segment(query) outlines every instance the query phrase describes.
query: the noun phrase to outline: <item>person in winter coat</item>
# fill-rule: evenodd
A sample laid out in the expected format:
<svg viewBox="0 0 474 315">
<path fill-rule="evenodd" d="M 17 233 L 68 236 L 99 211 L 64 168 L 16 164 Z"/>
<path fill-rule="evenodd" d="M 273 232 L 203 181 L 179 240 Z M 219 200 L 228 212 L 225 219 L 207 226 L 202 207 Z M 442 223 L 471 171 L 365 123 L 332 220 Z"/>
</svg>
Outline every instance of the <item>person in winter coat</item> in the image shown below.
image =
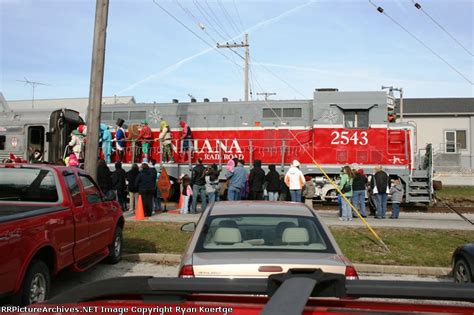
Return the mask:
<svg viewBox="0 0 474 315">
<path fill-rule="evenodd" d="M 97 183 L 104 194 L 105 194 L 110 190 L 112 190 L 112 186 L 111 173 L 105 161 L 105 160 L 100 159 L 98 163 L 97 174 Z"/>
<path fill-rule="evenodd" d="M 116 162 L 115 165 L 115 171 L 113 172 L 111 177 L 112 181 L 112 189 L 116 191 L 117 197 L 117 199 L 121 206 L 123 211 L 127 211 L 126 198 L 126 173 L 124 169 L 122 167 L 122 163 L 120 162 Z"/>
<path fill-rule="evenodd" d="M 155 191 L 156 179 L 156 172 L 153 172 L 149 167 L 147 163 L 142 163 L 142 169 L 136 179 L 135 183 L 142 198 L 143 205 L 145 216 L 152 216 L 153 212 L 153 196 Z"/>
<path fill-rule="evenodd" d="M 248 199 L 251 200 L 263 200 L 263 186 L 265 179 L 265 173 L 261 167 L 261 160 L 255 160 L 254 162 L 254 166 L 250 172 L 248 182 L 249 180 L 249 194 Z"/>
<path fill-rule="evenodd" d="M 134 214 L 135 212 L 138 201 L 138 188 L 135 183 L 137 178 L 139 174 L 139 169 L 138 165 L 134 163 L 131 168 L 126 174 L 126 179 L 128 183 L 128 188 L 130 204 L 130 209 Z"/>
<path fill-rule="evenodd" d="M 374 168 L 374 175 L 372 176 L 371 185 L 372 191 L 375 196 L 376 206 L 376 218 L 380 219 L 384 219 L 386 214 L 387 206 L 387 194 L 389 191 L 389 177 L 387 173 L 383 171 L 382 166 L 378 166 Z"/>
<path fill-rule="evenodd" d="M 352 211 L 349 202 L 346 200 L 350 200 L 352 196 L 353 173 L 350 167 L 346 165 L 343 168 L 343 173 L 340 180 L 339 185 L 340 190 L 346 198 L 341 198 L 342 208 L 342 215 L 340 218 L 341 221 L 352 221 Z"/>
<path fill-rule="evenodd" d="M 399 177 L 395 178 L 397 179 L 394 179 L 392 187 L 390 189 L 391 198 L 392 202 L 392 214 L 390 218 L 393 219 L 397 219 L 399 218 L 399 214 L 400 204 L 401 203 L 403 199 L 404 191 L 403 186 Z"/>
<path fill-rule="evenodd" d="M 167 122 L 163 120 L 160 124 L 160 134 L 158 139 L 155 139 L 160 141 L 162 145 L 162 151 L 163 149 L 162 158 L 163 162 L 167 163 L 169 162 L 174 163 L 174 161 L 172 149 L 172 137 L 171 130 Z"/>
<path fill-rule="evenodd" d="M 228 193 L 227 198 L 230 202 L 230 200 L 241 200 L 245 189 L 248 176 L 248 172 L 243 166 L 242 161 L 238 161 L 236 166 L 233 168 L 232 172 L 227 172 L 225 176 L 229 180 L 228 187 Z M 234 163 L 235 165 L 235 160 Z"/>
<path fill-rule="evenodd" d="M 68 145 L 73 148 L 72 149 L 73 152 L 76 156 L 78 161 L 79 159 L 80 161 L 83 145 L 83 137 L 81 133 L 77 130 L 73 130 L 71 134 L 71 139 Z"/>
<path fill-rule="evenodd" d="M 353 191 L 352 198 L 352 203 L 355 208 L 358 208 L 362 217 L 366 218 L 367 216 L 365 200 L 366 193 L 367 179 L 364 173 L 363 169 L 359 169 L 355 174 L 353 181 L 352 187 Z"/>
<path fill-rule="evenodd" d="M 301 192 L 302 188 L 305 183 L 305 180 L 303 174 L 299 168 L 301 162 L 294 160 L 292 164 L 285 177 L 285 183 L 289 188 L 291 197 L 291 201 L 296 202 L 301 202 Z"/>
<path fill-rule="evenodd" d="M 152 132 L 149 126 L 148 127 L 148 123 L 147 119 L 142 121 L 142 126 L 136 139 L 137 141 L 141 141 L 142 152 L 144 156 L 143 161 L 143 163 L 147 163 L 149 159 L 149 146 L 151 145 L 152 137 Z"/>
<path fill-rule="evenodd" d="M 109 129 L 109 125 L 101 124 L 102 134 L 101 141 L 102 139 L 102 152 L 103 152 L 106 163 L 111 163 L 112 143 L 112 135 Z"/>
<path fill-rule="evenodd" d="M 193 190 L 190 183 L 190 179 L 188 175 L 182 175 L 181 178 L 181 185 L 182 183 L 181 193 L 183 196 L 183 203 L 182 207 L 180 211 L 181 214 L 188 214 L 189 212 L 189 201 L 193 194 Z"/>
<path fill-rule="evenodd" d="M 209 203 L 216 201 L 219 201 L 219 191 L 218 193 L 219 176 L 220 172 L 216 164 L 212 164 L 211 167 L 206 170 L 206 174 L 205 179 L 206 183 L 205 185 L 206 189 L 206 193 L 208 198 Z"/>
<path fill-rule="evenodd" d="M 276 169 L 275 165 L 271 164 L 273 165 L 269 165 L 269 171 L 265 177 L 266 187 L 266 188 L 268 195 L 269 201 L 278 201 L 279 195 L 281 188 L 281 183 L 280 176 L 276 170 Z"/>
<path fill-rule="evenodd" d="M 305 204 L 312 209 L 313 209 L 313 198 L 315 197 L 316 193 L 316 186 L 311 176 L 305 176 L 305 181 L 306 179 L 305 185 L 304 183 L 302 194 L 305 199 Z"/>
<path fill-rule="evenodd" d="M 70 154 L 70 155 L 67 159 L 66 165 L 70 167 L 79 167 L 80 165 L 79 161 L 76 155 L 73 153 L 74 154 Z"/>
<path fill-rule="evenodd" d="M 193 196 L 191 213 L 197 213 L 197 205 L 198 197 L 202 198 L 201 199 L 201 211 L 203 212 L 206 208 L 207 205 L 205 183 L 206 184 L 205 178 L 206 174 L 204 165 L 202 163 L 202 158 L 198 158 L 198 164 L 192 169 L 191 183 L 193 186 Z"/>
</svg>

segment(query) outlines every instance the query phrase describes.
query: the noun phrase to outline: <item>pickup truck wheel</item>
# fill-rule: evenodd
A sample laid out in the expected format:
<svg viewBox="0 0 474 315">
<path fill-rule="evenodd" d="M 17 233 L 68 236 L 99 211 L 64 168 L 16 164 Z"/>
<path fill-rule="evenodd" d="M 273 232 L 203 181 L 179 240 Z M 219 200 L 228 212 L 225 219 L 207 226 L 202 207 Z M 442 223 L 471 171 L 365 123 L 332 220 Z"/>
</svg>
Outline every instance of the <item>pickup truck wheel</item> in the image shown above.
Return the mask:
<svg viewBox="0 0 474 315">
<path fill-rule="evenodd" d="M 44 301 L 48 298 L 50 290 L 50 281 L 51 283 L 50 271 L 47 265 L 43 261 L 39 260 L 33 260 L 30 264 L 27 271 L 22 284 L 21 290 L 18 294 L 16 301 L 21 305 L 27 305 L 35 303 L 39 303 Z"/>
<path fill-rule="evenodd" d="M 122 253 L 122 228 L 118 226 L 117 225 L 114 236 L 113 241 L 109 247 L 109 252 L 108 261 L 110 264 L 114 264 L 118 263 L 121 259 Z"/>
</svg>

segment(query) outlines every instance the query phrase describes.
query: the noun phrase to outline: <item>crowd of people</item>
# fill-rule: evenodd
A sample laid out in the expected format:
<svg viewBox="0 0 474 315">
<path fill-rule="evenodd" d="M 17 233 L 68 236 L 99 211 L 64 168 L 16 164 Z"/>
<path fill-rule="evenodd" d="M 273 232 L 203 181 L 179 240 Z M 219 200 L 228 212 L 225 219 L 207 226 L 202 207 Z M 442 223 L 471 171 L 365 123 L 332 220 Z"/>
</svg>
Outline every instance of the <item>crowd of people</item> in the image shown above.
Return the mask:
<svg viewBox="0 0 474 315">
<path fill-rule="evenodd" d="M 392 205 L 392 210 L 391 219 L 399 219 L 399 214 L 400 204 L 403 200 L 404 190 L 399 177 L 395 177 L 392 181 L 382 167 L 378 166 L 374 168 L 374 174 L 367 176 L 362 169 L 352 169 L 346 165 L 341 170 L 339 185 L 339 190 L 344 197 L 338 195 L 338 202 L 340 205 L 340 221 L 352 221 L 353 216 L 353 212 L 349 202 L 353 205 L 364 219 L 368 216 L 366 209 L 366 192 L 368 192 L 369 205 L 374 204 L 374 209 L 373 216 L 378 219 L 385 219 L 387 211 L 387 198 L 389 193 L 391 195 Z"/>
</svg>

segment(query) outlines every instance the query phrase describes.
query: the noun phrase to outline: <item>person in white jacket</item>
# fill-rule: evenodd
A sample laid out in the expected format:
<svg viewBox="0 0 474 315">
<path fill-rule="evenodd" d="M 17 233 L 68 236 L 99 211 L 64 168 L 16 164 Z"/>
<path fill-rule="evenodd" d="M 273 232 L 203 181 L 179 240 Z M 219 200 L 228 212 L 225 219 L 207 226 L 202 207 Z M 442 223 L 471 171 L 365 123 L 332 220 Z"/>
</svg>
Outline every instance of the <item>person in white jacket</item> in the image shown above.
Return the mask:
<svg viewBox="0 0 474 315">
<path fill-rule="evenodd" d="M 305 184 L 305 180 L 304 176 L 302 172 L 299 168 L 301 162 L 294 160 L 290 168 L 286 174 L 285 179 L 285 183 L 289 188 L 292 202 L 301 202 L 301 194 L 302 188 Z"/>
<path fill-rule="evenodd" d="M 81 158 L 82 147 L 83 137 L 81 133 L 77 130 L 73 130 L 71 134 L 71 139 L 68 145 L 73 148 L 72 149 L 73 152 L 76 156 L 79 161 Z"/>
</svg>

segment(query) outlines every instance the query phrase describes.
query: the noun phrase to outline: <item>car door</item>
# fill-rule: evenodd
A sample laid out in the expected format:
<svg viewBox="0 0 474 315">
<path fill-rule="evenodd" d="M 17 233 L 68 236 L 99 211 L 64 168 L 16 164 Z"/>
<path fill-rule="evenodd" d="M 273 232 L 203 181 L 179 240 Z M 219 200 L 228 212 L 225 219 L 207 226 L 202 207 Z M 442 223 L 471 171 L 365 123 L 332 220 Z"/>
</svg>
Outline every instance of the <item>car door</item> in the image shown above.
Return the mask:
<svg viewBox="0 0 474 315">
<path fill-rule="evenodd" d="M 109 203 L 103 201 L 103 197 L 101 191 L 90 176 L 86 174 L 79 173 L 79 178 L 84 188 L 85 198 L 85 206 L 89 215 L 89 227 L 90 251 L 91 253 L 100 250 L 109 245 L 111 238 L 110 236 L 112 227 L 110 223 L 113 218 L 109 213 Z"/>
<path fill-rule="evenodd" d="M 74 260 L 77 261 L 89 255 L 90 240 L 89 223 L 89 210 L 85 204 L 85 196 L 81 192 L 77 176 L 74 172 L 66 171 L 63 173 L 71 199 L 71 207 L 74 219 L 75 229 L 75 244 L 73 254 L 74 252 Z"/>
</svg>

